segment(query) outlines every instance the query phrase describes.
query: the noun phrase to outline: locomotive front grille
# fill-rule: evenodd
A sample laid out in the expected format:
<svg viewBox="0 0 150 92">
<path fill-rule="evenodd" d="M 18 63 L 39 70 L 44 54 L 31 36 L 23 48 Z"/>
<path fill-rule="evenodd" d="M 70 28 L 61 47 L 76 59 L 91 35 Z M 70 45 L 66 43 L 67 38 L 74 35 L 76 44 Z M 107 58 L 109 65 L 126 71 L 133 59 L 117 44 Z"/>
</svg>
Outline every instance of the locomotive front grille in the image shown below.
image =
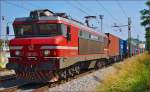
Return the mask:
<svg viewBox="0 0 150 92">
<path fill-rule="evenodd" d="M 38 56 L 37 52 L 27 52 L 26 56 L 33 57 Z"/>
<path fill-rule="evenodd" d="M 40 71 L 36 72 L 21 72 L 19 73 L 18 71 L 17 76 L 17 78 L 23 80 L 30 82 L 40 83 L 41 82 L 45 82 L 49 81 L 52 77 L 53 76 L 53 72 L 51 71 Z"/>
</svg>

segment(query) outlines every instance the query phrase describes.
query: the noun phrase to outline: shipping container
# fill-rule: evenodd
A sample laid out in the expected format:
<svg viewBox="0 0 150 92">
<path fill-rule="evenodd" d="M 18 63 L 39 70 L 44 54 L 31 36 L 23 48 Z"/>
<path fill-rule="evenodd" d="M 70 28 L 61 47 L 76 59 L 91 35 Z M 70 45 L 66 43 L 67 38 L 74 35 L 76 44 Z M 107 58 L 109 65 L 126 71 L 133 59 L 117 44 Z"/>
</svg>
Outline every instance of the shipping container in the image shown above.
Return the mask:
<svg viewBox="0 0 150 92">
<path fill-rule="evenodd" d="M 124 42 L 122 39 L 119 39 L 119 53 L 121 57 L 123 56 L 123 52 Z"/>
<path fill-rule="evenodd" d="M 120 39 L 119 42 L 119 49 L 120 51 L 119 52 L 121 59 L 127 56 L 127 41 Z"/>
<path fill-rule="evenodd" d="M 138 47 L 139 47 L 139 53 L 143 53 L 145 48 L 145 44 L 144 43 L 140 43 Z"/>
<path fill-rule="evenodd" d="M 108 46 L 108 54 L 110 57 L 119 56 L 120 51 L 119 53 L 120 49 L 119 51 L 119 38 L 116 36 L 109 33 L 106 33 L 106 36 L 107 34 L 109 41 L 110 39 L 110 42 Z"/>
<path fill-rule="evenodd" d="M 131 43 L 131 47 L 130 54 L 133 56 L 137 54 L 138 54 L 138 47 L 136 45 L 132 44 Z"/>
<path fill-rule="evenodd" d="M 127 41 L 125 40 L 123 40 L 123 49 L 124 57 L 127 57 L 128 50 L 127 49 Z"/>
</svg>

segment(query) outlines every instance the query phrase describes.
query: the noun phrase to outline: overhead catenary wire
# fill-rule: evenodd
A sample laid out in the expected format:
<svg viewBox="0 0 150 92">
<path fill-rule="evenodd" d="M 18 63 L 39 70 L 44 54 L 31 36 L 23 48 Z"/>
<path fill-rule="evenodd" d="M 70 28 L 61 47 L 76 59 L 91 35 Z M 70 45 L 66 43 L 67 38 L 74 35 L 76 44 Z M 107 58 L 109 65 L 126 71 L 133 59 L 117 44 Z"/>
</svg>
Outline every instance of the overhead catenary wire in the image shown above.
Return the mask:
<svg viewBox="0 0 150 92">
<path fill-rule="evenodd" d="M 27 11 L 31 11 L 31 10 L 27 8 L 17 4 L 11 2 L 5 1 L 5 3 L 12 5 L 16 7 L 21 8 Z"/>
<path fill-rule="evenodd" d="M 65 1 L 71 6 L 72 6 L 77 9 L 81 12 L 85 14 L 85 15 L 89 15 L 89 13 L 88 13 L 79 7 L 75 5 L 68 1 Z"/>
<path fill-rule="evenodd" d="M 117 4 L 121 10 L 123 12 L 124 16 L 128 18 L 128 15 L 124 9 L 121 4 L 118 0 L 116 0 Z"/>
<path fill-rule="evenodd" d="M 68 3 L 72 6 L 77 9 L 81 12 L 84 13 L 84 14 L 89 16 L 90 14 L 81 8 L 74 4 L 69 1 L 66 2 Z M 12 5 L 16 7 L 21 8 L 27 11 L 31 11 L 31 9 L 25 7 L 11 2 L 5 1 L 5 3 Z M 30 6 L 37 8 L 39 7 L 35 5 L 29 2 L 27 2 L 31 5 Z M 89 10 L 93 10 L 86 7 L 84 8 L 89 11 Z M 83 5 L 79 2 L 77 2 L 81 4 L 79 5 Z M 95 13 L 97 12 L 92 12 Z"/>
<path fill-rule="evenodd" d="M 91 8 L 88 8 L 86 6 L 81 3 L 79 1 L 76 1 L 76 2 L 79 5 L 79 7 L 76 5 L 76 7 L 73 8 L 77 8 L 79 11 L 83 12 L 83 11 L 86 12 L 86 13 L 83 14 L 86 14 L 86 16 L 93 15 L 93 14 L 89 14 L 89 13 L 87 13 L 87 10 L 88 12 L 91 12 L 91 11 L 94 13 L 94 16 L 95 14 L 98 15 Z M 80 7 L 81 7 L 80 9 L 78 9 Z M 81 11 L 81 8 L 82 8 L 82 11 Z M 96 18 L 96 20 L 98 19 Z M 71 4 L 72 5 L 72 4 Z M 84 10 L 83 9 L 84 9 Z M 86 10 L 86 11 L 85 11 Z"/>
<path fill-rule="evenodd" d="M 39 9 L 37 8 L 41 8 L 41 6 L 33 4 L 34 3 L 28 2 L 26 3 L 29 5 L 31 5 L 29 6 Z"/>
<path fill-rule="evenodd" d="M 112 19 L 116 22 L 120 23 L 121 25 L 121 22 L 112 15 L 103 5 L 99 0 L 96 0 L 97 4 L 105 10 L 108 14 L 109 15 L 110 15 Z"/>
<path fill-rule="evenodd" d="M 97 16 L 98 15 L 99 15 L 96 11 L 95 13 L 93 9 L 92 11 L 92 9 L 87 7 L 78 1 L 77 2 L 80 6 L 81 7 L 85 7 L 83 8 L 87 10 L 85 11 L 91 12 Z M 96 19 L 98 22 L 99 23 L 98 19 L 96 17 Z"/>
<path fill-rule="evenodd" d="M 119 1 L 120 0 L 116 0 L 116 1 L 118 5 L 122 11 L 124 15 L 124 16 L 128 18 L 129 17 L 127 13 Z M 133 29 L 135 29 L 134 25 L 133 25 L 132 26 L 132 31 L 136 31 Z M 132 25 L 133 23 L 132 21 Z"/>
<path fill-rule="evenodd" d="M 20 9 L 22 9 L 26 11 L 32 11 L 30 9 L 18 4 L 12 3 L 13 2 L 4 1 L 4 3 L 11 5 Z M 15 36 L 13 35 L 3 35 L 1 31 L 0 37 L 1 37 L 5 36 L 3 37 L 8 36 Z M 8 23 L 8 22 L 7 21 L 7 23 Z"/>
<path fill-rule="evenodd" d="M 76 2 L 81 6 L 79 7 L 84 7 L 87 11 L 91 12 L 97 15 L 99 14 L 97 12 L 93 12 L 95 11 L 88 7 L 85 7 L 85 5 L 84 5 L 78 1 Z M 111 26 L 108 24 L 104 23 L 108 26 L 109 25 L 110 28 Z M 109 14 L 113 16 L 110 12 Z M 107 9 L 103 6 L 106 10 L 107 10 Z M 114 19 L 117 21 L 119 20 Z M 109 11 L 108 10 L 108 12 L 109 12 Z"/>
<path fill-rule="evenodd" d="M 94 13 L 92 15 L 94 14 L 96 16 L 99 14 L 97 12 L 93 12 L 95 11 L 91 9 L 92 8 L 87 7 L 78 1 L 77 0 L 77 4 L 81 6 L 79 7 L 84 7 L 82 8 L 86 9 L 86 11 Z M 99 25 L 99 21 L 96 17 L 96 21 L 98 22 Z"/>
<path fill-rule="evenodd" d="M 87 7 L 81 3 L 79 2 L 81 1 L 76 1 L 76 3 L 79 3 L 77 4 L 81 6 L 79 7 L 84 7 L 84 9 L 85 9 L 89 12 L 91 12 L 97 15 L 96 11 L 95 13 L 93 9 L 92 11 L 92 9 Z"/>
<path fill-rule="evenodd" d="M 125 17 L 128 18 L 129 17 L 127 13 L 119 1 L 120 0 L 116 0 L 117 3 Z M 132 31 L 136 31 L 133 29 L 135 29 L 134 25 L 132 25 L 132 29 L 133 27 Z M 132 24 L 133 24 L 133 23 L 132 22 Z"/>
</svg>

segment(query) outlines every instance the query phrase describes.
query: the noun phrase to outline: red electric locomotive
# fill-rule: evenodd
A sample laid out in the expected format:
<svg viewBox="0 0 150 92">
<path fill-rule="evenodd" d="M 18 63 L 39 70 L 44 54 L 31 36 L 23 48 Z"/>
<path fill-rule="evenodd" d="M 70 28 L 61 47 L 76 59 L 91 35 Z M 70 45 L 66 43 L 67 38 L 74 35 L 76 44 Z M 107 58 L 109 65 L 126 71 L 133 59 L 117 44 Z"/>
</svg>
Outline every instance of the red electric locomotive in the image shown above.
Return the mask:
<svg viewBox="0 0 150 92">
<path fill-rule="evenodd" d="M 63 13 L 54 13 L 46 9 L 44 10 L 35 10 L 31 12 L 29 17 L 21 18 L 16 18 L 13 24 L 14 30 L 15 38 L 11 40 L 9 44 L 10 48 L 10 55 L 9 62 L 6 67 L 9 69 L 14 69 L 16 73 L 18 78 L 26 80 L 28 80 L 31 82 L 45 82 L 52 81 L 50 82 L 56 81 L 60 79 L 65 79 L 69 76 L 74 76 L 75 74 L 79 74 L 80 71 L 84 69 L 91 68 L 98 68 L 102 67 L 102 66 L 108 57 L 107 53 L 108 47 L 107 49 L 108 43 L 108 38 L 105 34 L 98 32 L 97 32 L 81 23 L 70 18 L 66 15 Z"/>
</svg>

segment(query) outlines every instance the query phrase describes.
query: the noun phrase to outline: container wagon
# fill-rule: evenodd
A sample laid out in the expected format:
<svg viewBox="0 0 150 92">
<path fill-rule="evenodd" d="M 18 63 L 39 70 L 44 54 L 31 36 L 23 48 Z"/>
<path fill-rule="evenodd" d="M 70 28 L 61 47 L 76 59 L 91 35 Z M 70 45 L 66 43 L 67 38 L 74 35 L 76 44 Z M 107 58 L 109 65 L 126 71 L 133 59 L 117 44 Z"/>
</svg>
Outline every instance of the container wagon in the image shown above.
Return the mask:
<svg viewBox="0 0 150 92">
<path fill-rule="evenodd" d="M 120 37 L 119 44 L 119 53 L 120 57 L 119 55 L 120 59 L 121 60 L 122 60 L 127 57 L 127 41 L 126 40 L 122 40 Z"/>
<path fill-rule="evenodd" d="M 120 44 L 119 46 L 120 42 L 119 44 L 120 38 L 112 34 L 108 33 L 105 34 L 109 37 L 108 38 L 110 43 L 108 45 L 108 52 L 107 53 L 110 59 L 111 57 L 112 61 L 116 61 L 120 59 Z"/>
</svg>

